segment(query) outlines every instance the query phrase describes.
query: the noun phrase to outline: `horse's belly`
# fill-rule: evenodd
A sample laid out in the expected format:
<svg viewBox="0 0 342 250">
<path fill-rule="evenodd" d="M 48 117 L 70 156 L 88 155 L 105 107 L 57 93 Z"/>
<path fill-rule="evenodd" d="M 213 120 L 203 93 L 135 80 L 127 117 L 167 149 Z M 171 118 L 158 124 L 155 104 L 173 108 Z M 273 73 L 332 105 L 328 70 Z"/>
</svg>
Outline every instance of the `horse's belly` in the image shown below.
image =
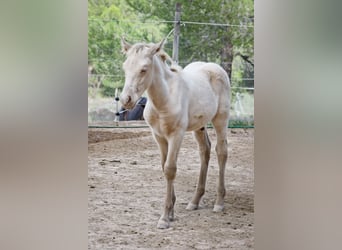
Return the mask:
<svg viewBox="0 0 342 250">
<path fill-rule="evenodd" d="M 189 123 L 189 125 L 187 129 L 187 131 L 194 131 L 206 126 L 207 122 L 206 122 L 200 118 L 195 122 L 193 122 Z"/>
<path fill-rule="evenodd" d="M 217 105 L 214 104 L 216 103 L 212 103 L 212 104 L 206 107 L 203 106 L 201 109 L 199 109 L 192 111 L 189 112 L 189 119 L 188 126 L 187 130 L 190 131 L 196 130 L 201 128 L 207 125 L 207 123 L 211 121 L 215 115 L 217 111 Z"/>
<path fill-rule="evenodd" d="M 217 112 L 218 105 L 218 101 L 212 91 L 208 90 L 205 95 L 197 95 L 202 97 L 198 98 L 197 98 L 193 96 L 192 96 L 189 108 L 188 115 L 188 130 L 196 130 L 203 127 L 204 126 L 213 119 Z"/>
</svg>

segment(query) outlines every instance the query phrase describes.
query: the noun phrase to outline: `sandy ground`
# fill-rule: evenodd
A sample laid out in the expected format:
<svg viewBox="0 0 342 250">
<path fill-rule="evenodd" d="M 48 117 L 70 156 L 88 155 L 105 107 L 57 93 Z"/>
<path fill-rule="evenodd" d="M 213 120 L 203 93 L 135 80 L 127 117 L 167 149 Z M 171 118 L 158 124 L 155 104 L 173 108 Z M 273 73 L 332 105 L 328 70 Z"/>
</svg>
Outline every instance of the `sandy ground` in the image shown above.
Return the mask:
<svg viewBox="0 0 342 250">
<path fill-rule="evenodd" d="M 218 172 L 217 160 L 215 152 L 216 137 L 213 129 L 208 130 L 212 145 L 207 182 L 207 188 L 200 209 L 188 212 L 185 208 L 194 193 L 199 173 L 199 159 L 196 142 L 190 132 L 186 134 L 179 154 L 177 175 L 175 183 L 175 190 L 177 198 L 175 209 L 175 221 L 171 222 L 171 228 L 164 230 L 155 228 L 162 211 L 166 187 L 160 164 L 159 150 L 148 128 L 114 128 L 112 129 L 88 129 L 88 187 L 89 191 L 88 206 L 89 225 L 88 230 L 88 249 L 218 249 L 253 249 L 254 236 L 254 201 L 253 185 L 254 175 L 254 129 L 229 129 L 228 139 L 229 151 L 228 164 L 226 170 L 226 187 L 225 210 L 221 213 L 213 213 L 212 209 L 215 201 Z"/>
</svg>

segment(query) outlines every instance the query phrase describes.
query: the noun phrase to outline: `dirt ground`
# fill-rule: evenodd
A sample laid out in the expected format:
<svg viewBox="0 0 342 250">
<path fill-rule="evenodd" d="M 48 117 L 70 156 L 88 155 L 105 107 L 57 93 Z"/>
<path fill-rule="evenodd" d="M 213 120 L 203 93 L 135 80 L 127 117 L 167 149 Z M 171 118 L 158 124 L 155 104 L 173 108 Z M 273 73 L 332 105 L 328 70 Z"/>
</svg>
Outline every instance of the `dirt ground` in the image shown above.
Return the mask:
<svg viewBox="0 0 342 250">
<path fill-rule="evenodd" d="M 202 200 L 200 209 L 193 211 L 184 210 L 194 193 L 199 173 L 199 159 L 196 142 L 190 132 L 186 134 L 179 154 L 177 176 L 175 182 L 175 190 L 177 198 L 175 206 L 175 221 L 171 222 L 171 228 L 164 230 L 157 229 L 157 223 L 162 211 L 166 189 L 164 177 L 161 169 L 159 152 L 158 148 L 151 135 L 149 128 L 109 128 L 105 129 L 88 129 L 88 136 L 88 231 L 88 249 L 217 249 L 253 249 L 254 235 L 254 195 L 253 191 L 254 177 L 254 129 L 229 129 L 228 138 L 228 164 L 226 170 L 226 187 L 225 210 L 221 213 L 212 212 L 216 194 L 216 186 L 218 174 L 217 158 L 214 150 L 216 142 L 214 129 L 207 129 L 212 143 L 211 158 L 209 166 L 206 192 Z"/>
</svg>

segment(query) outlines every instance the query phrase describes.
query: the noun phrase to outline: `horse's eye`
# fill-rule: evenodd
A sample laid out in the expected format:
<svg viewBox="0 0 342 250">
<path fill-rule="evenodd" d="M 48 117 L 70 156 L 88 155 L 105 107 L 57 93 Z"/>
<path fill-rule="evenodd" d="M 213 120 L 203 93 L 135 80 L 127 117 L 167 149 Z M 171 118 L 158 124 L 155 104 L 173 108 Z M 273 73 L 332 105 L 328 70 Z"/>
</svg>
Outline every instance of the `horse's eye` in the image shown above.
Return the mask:
<svg viewBox="0 0 342 250">
<path fill-rule="evenodd" d="M 146 73 L 147 70 L 145 69 L 141 69 L 141 72 L 139 72 L 143 74 Z"/>
</svg>

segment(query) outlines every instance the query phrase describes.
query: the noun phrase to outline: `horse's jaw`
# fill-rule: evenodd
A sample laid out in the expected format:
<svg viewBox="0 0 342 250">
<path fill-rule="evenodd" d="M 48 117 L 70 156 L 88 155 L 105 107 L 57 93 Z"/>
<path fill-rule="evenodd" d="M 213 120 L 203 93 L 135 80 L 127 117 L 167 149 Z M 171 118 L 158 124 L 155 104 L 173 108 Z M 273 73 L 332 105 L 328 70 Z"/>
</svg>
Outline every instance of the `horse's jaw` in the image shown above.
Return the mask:
<svg viewBox="0 0 342 250">
<path fill-rule="evenodd" d="M 131 103 L 123 105 L 121 106 L 126 110 L 132 110 L 135 106 L 137 102 L 132 103 L 134 102 L 131 102 Z"/>
</svg>

